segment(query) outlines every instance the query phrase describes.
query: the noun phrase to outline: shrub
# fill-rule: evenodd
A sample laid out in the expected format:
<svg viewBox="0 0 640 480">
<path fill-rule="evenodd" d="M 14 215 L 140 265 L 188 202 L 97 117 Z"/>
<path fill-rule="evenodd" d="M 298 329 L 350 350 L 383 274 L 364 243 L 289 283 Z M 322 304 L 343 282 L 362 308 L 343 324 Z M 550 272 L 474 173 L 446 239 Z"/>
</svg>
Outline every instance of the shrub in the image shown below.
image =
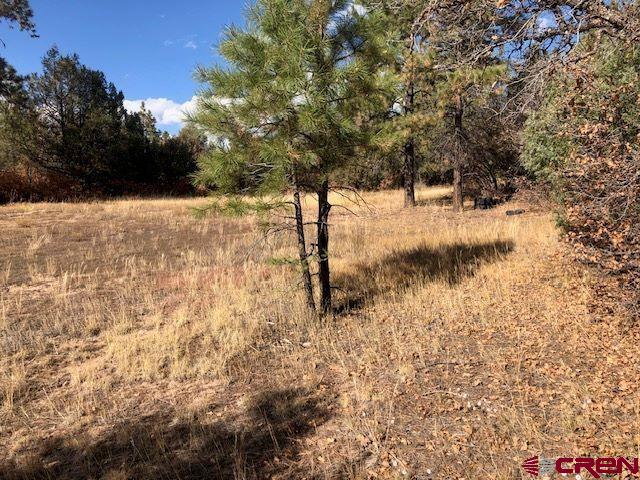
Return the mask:
<svg viewBox="0 0 640 480">
<path fill-rule="evenodd" d="M 543 108 L 529 120 L 525 133 L 524 164 L 534 173 L 551 184 L 559 204 L 560 217 L 568 239 L 575 247 L 581 259 L 618 279 L 635 314 L 640 304 L 640 224 L 640 47 L 604 44 L 594 54 L 564 72 L 558 80 L 558 88 L 552 88 Z"/>
</svg>

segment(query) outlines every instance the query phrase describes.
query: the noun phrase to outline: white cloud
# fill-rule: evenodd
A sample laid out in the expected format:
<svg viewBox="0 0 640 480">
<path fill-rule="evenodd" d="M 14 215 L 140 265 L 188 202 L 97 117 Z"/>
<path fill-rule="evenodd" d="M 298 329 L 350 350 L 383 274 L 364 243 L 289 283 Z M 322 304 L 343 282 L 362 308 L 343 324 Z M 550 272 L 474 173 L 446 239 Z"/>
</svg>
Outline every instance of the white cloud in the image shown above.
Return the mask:
<svg viewBox="0 0 640 480">
<path fill-rule="evenodd" d="M 187 113 L 194 111 L 197 103 L 197 97 L 195 96 L 183 103 L 178 103 L 172 100 L 165 98 L 149 98 L 142 100 L 124 100 L 124 107 L 130 112 L 137 112 L 141 110 L 143 101 L 145 106 L 154 116 L 159 126 L 182 125 L 185 121 Z"/>
<path fill-rule="evenodd" d="M 169 38 L 163 41 L 163 46 L 166 47 L 182 46 L 187 49 L 191 49 L 195 50 L 199 48 L 199 44 L 204 43 L 197 40 L 197 35 L 190 35 L 185 37 L 179 38 Z"/>
</svg>

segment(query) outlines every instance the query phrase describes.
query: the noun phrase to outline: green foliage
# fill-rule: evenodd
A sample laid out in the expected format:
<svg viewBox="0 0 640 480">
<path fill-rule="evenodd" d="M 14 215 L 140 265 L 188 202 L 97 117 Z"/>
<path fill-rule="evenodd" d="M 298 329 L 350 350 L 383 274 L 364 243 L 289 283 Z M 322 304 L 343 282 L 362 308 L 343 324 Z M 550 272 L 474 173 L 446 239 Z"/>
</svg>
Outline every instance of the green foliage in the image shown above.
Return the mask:
<svg viewBox="0 0 640 480">
<path fill-rule="evenodd" d="M 274 210 L 287 208 L 288 203 L 278 199 L 255 198 L 233 195 L 222 196 L 216 194 L 206 206 L 194 208 L 194 214 L 199 218 L 215 213 L 230 217 L 241 217 L 250 214 L 254 214 L 260 217 L 265 217 Z M 268 228 L 268 223 L 264 222 L 264 228 Z"/>
<path fill-rule="evenodd" d="M 0 0 L 0 21 L 5 20 L 9 22 L 9 24 L 17 23 L 20 30 L 26 30 L 35 36 L 35 26 L 33 22 L 33 13 L 28 0 Z"/>
<path fill-rule="evenodd" d="M 609 110 L 618 109 L 619 121 L 628 127 L 623 132 L 625 142 L 637 142 L 639 107 L 637 100 L 639 93 L 636 88 L 629 88 L 630 85 L 638 85 L 639 75 L 640 55 L 638 49 L 618 50 L 609 45 L 601 48 L 589 66 L 589 88 L 585 89 L 585 79 L 581 78 L 580 71 L 566 71 L 554 78 L 546 90 L 542 106 L 528 118 L 523 133 L 522 162 L 526 169 L 538 179 L 547 182 L 553 186 L 558 198 L 562 198 L 563 183 L 563 174 L 567 168 L 572 168 L 576 159 L 571 156 L 583 146 L 583 138 L 569 133 L 590 124 L 602 122 L 606 117 L 607 111 L 594 107 L 607 98 L 612 102 Z M 583 49 L 592 48 L 593 38 Z M 573 95 L 578 91 L 581 95 Z"/>
<path fill-rule="evenodd" d="M 273 266 L 299 266 L 299 260 L 291 257 L 273 257 L 269 259 L 269 264 Z"/>
<path fill-rule="evenodd" d="M 28 82 L 28 93 L 33 111 L 42 112 L 38 119 L 38 134 L 43 140 L 43 150 L 32 160 L 48 170 L 57 172 L 82 180 L 87 183 L 95 183 L 104 177 L 108 170 L 109 160 L 115 156 L 114 148 L 118 143 L 121 131 L 120 119 L 124 116 L 122 93 L 117 91 L 114 85 L 107 82 L 102 72 L 91 70 L 80 63 L 77 55 L 64 56 L 55 47 L 46 54 L 43 60 L 43 73 L 30 76 Z"/>
<path fill-rule="evenodd" d="M 550 180 L 558 205 L 558 218 L 569 239 L 575 246 L 580 258 L 610 274 L 615 274 L 630 293 L 629 298 L 636 309 L 640 306 L 640 298 L 637 293 L 640 282 L 640 185 L 640 102 L 640 49 L 636 46 L 620 45 L 606 41 L 595 44 L 595 38 L 587 38 L 584 47 L 586 54 L 580 63 L 560 73 L 538 113 L 529 120 L 525 133 L 524 162 L 534 174 Z"/>
<path fill-rule="evenodd" d="M 558 135 L 562 127 L 561 113 L 558 109 L 557 102 L 559 89 L 554 89 L 549 92 L 543 109 L 532 114 L 527 121 L 523 132 L 524 144 L 521 156 L 524 167 L 539 180 L 556 184 L 560 180 L 557 175 L 567 158 L 570 150 L 571 139 L 566 136 Z"/>
<path fill-rule="evenodd" d="M 285 207 L 294 210 L 295 221 L 274 226 L 275 231 L 290 229 L 296 232 L 300 265 L 309 310 L 316 310 L 305 237 L 303 212 L 299 204 L 300 191 L 316 192 L 319 203 L 314 255 L 317 259 L 321 314 L 330 314 L 332 302 L 329 261 L 329 190 L 339 174 L 374 141 L 375 134 L 367 120 L 389 104 L 389 93 L 396 88 L 395 76 L 382 73 L 385 57 L 384 24 L 377 13 L 358 14 L 350 0 L 259 0 L 247 10 L 245 28 L 234 27 L 228 28 L 219 50 L 229 67 L 217 66 L 199 69 L 198 78 L 203 84 L 198 109 L 192 120 L 214 139 L 211 151 L 200 158 L 198 182 L 231 197 L 223 207 L 241 215 L 250 211 L 240 195 L 255 194 L 262 214 Z M 287 204 L 268 200 L 293 191 L 293 201 Z"/>
<path fill-rule="evenodd" d="M 390 92 L 391 98 L 385 110 L 371 119 L 380 131 L 373 146 L 378 151 L 374 153 L 382 162 L 386 171 L 383 181 L 385 185 L 396 184 L 403 175 L 410 175 L 416 168 L 414 155 L 409 158 L 402 152 L 408 144 L 412 145 L 411 150 L 423 148 L 428 141 L 430 131 L 437 122 L 437 110 L 433 108 L 433 96 L 434 86 L 439 74 L 434 68 L 436 55 L 419 20 L 424 12 L 424 5 L 419 2 L 366 0 L 363 4 L 379 14 L 387 32 L 387 46 L 384 52 L 385 63 L 384 74 L 389 80 L 395 82 Z"/>
<path fill-rule="evenodd" d="M 25 85 L 26 77 L 19 76 L 13 67 L 7 63 L 4 59 L 0 58 L 0 170 L 10 168 L 20 163 L 33 149 L 36 134 L 34 126 L 37 119 L 36 112 L 31 107 Z"/>
<path fill-rule="evenodd" d="M 124 109 L 124 95 L 107 81 L 103 73 L 82 65 L 77 55 L 63 55 L 54 47 L 43 58 L 43 72 L 26 78 L 19 77 L 13 68 L 0 58 L 0 167 L 20 170 L 36 168 L 44 175 L 56 175 L 76 190 L 80 189 L 86 193 L 120 194 L 125 192 L 162 191 L 181 193 L 191 191 L 190 176 L 196 171 L 196 158 L 206 150 L 206 137 L 194 127 L 188 127 L 176 137 L 158 133 L 153 115 L 144 107 L 140 113 L 129 113 Z M 31 197 L 34 193 L 26 192 L 22 196 Z M 50 198 L 45 191 L 39 197 Z"/>
<path fill-rule="evenodd" d="M 386 176 L 387 180 L 404 176 L 411 171 L 411 159 L 407 157 L 407 152 L 416 151 L 415 165 L 421 179 L 427 182 L 450 181 L 452 164 L 457 161 L 463 166 L 468 184 L 495 184 L 499 175 L 506 175 L 516 162 L 515 145 L 509 141 L 505 125 L 490 117 L 505 99 L 504 84 L 509 75 L 508 64 L 491 59 L 470 62 L 465 56 L 465 42 L 460 40 L 468 34 L 466 28 L 448 23 L 438 24 L 436 9 L 428 10 L 423 3 L 404 0 L 369 0 L 364 4 L 381 11 L 388 30 L 392 32 L 388 65 L 395 73 L 398 82 L 395 101 L 389 107 L 388 116 L 379 118 L 381 131 L 377 146 L 386 165 L 395 165 L 395 175 Z M 460 132 L 454 122 L 458 97 L 463 107 L 463 128 Z M 401 151 L 404 155 L 404 166 L 398 166 Z"/>
<path fill-rule="evenodd" d="M 496 194 L 502 189 L 507 178 L 517 170 L 517 154 L 511 131 L 496 112 L 503 108 L 507 97 L 503 85 L 508 76 L 507 67 L 502 62 L 474 68 L 466 66 L 440 72 L 433 78 L 432 87 L 422 109 L 431 119 L 430 125 L 417 140 L 418 152 L 421 159 L 419 170 L 420 178 L 427 183 L 451 182 L 453 164 L 458 161 L 464 171 L 467 193 L 479 194 L 485 190 L 487 195 Z M 459 114 L 459 124 L 456 125 L 456 114 Z"/>
<path fill-rule="evenodd" d="M 216 188 L 224 194 L 249 193 L 259 195 L 284 191 L 293 186 L 314 191 L 335 171 L 345 166 L 373 137 L 362 121 L 370 111 L 379 109 L 385 102 L 393 83 L 378 71 L 384 45 L 379 18 L 374 12 L 363 17 L 352 11 L 348 1 L 261 0 L 248 10 L 246 28 L 229 27 L 219 49 L 230 66 L 199 69 L 198 78 L 205 86 L 201 92 L 198 111 L 193 120 L 217 140 L 208 155 L 200 159 L 198 183 Z"/>
<path fill-rule="evenodd" d="M 11 103 L 24 102 L 26 96 L 24 89 L 24 77 L 18 75 L 14 67 L 7 63 L 4 58 L 0 57 L 0 97 L 6 101 Z"/>
</svg>

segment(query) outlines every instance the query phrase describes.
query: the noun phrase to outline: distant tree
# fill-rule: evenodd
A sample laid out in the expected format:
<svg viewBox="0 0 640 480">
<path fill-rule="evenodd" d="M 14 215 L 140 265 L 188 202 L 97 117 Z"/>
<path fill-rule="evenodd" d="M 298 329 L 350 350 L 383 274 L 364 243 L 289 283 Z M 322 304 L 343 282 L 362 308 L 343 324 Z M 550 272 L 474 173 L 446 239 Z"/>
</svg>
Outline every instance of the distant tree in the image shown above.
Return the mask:
<svg viewBox="0 0 640 480">
<path fill-rule="evenodd" d="M 207 150 L 207 146 L 208 144 L 206 135 L 195 125 L 189 123 L 182 128 L 178 134 L 177 138 L 181 143 L 187 147 L 192 158 L 197 158 L 204 154 Z"/>
<path fill-rule="evenodd" d="M 382 11 L 387 26 L 394 34 L 394 54 L 388 57 L 392 69 L 397 73 L 401 83 L 401 96 L 397 98 L 386 121 L 387 129 L 396 134 L 390 144 L 398 143 L 403 155 L 402 175 L 405 193 L 405 206 L 415 206 L 415 184 L 420 161 L 424 166 L 423 172 L 430 171 L 434 173 L 448 168 L 453 171 L 454 195 L 454 208 L 461 211 L 464 197 L 463 179 L 479 167 L 490 167 L 496 160 L 489 155 L 480 155 L 486 162 L 477 160 L 477 139 L 486 138 L 485 131 L 493 125 L 467 122 L 471 117 L 484 116 L 480 107 L 491 99 L 493 87 L 504 74 L 506 67 L 490 55 L 474 58 L 471 52 L 491 41 L 481 35 L 477 38 L 469 38 L 466 29 L 469 24 L 487 26 L 496 18 L 492 14 L 495 8 L 471 17 L 452 6 L 443 13 L 437 2 L 402 0 L 366 0 L 365 4 L 371 8 Z M 472 124 L 480 129 L 474 132 L 468 129 Z M 484 168 L 487 174 L 492 173 L 490 168 Z"/>
<path fill-rule="evenodd" d="M 141 121 L 144 135 L 147 140 L 152 143 L 159 142 L 161 134 L 157 127 L 155 118 L 151 111 L 147 108 L 145 102 L 142 102 L 140 110 L 137 114 Z"/>
<path fill-rule="evenodd" d="M 34 144 L 34 138 L 32 126 L 36 119 L 35 111 L 31 107 L 25 87 L 25 78 L 17 74 L 14 68 L 0 57 L 0 171 L 16 164 L 33 150 Z"/>
<path fill-rule="evenodd" d="M 489 125 L 474 125 L 479 130 L 473 130 L 469 128 L 473 123 L 467 121 L 474 115 L 486 118 L 481 112 L 482 106 L 488 104 L 494 89 L 505 72 L 505 65 L 494 65 L 475 68 L 453 66 L 451 70 L 445 73 L 442 81 L 438 83 L 437 96 L 440 109 L 443 113 L 443 124 L 442 135 L 438 140 L 438 147 L 448 159 L 453 171 L 453 206 L 455 211 L 462 211 L 464 204 L 464 180 L 468 169 L 473 165 L 478 165 L 475 148 L 478 139 L 483 136 L 483 132 L 488 130 Z"/>
<path fill-rule="evenodd" d="M 387 58 L 388 66 L 398 77 L 398 86 L 397 95 L 389 109 L 387 121 L 387 133 L 393 134 L 386 137 L 387 143 L 386 147 L 392 146 L 401 152 L 402 160 L 401 172 L 404 191 L 404 207 L 416 206 L 415 185 L 417 178 L 419 141 L 425 139 L 425 132 L 432 124 L 434 109 L 424 105 L 431 100 L 434 78 L 436 74 L 433 69 L 433 56 L 424 27 L 426 6 L 420 2 L 409 0 L 366 0 L 364 3 L 369 9 L 381 13 L 386 27 L 391 33 Z"/>
<path fill-rule="evenodd" d="M 133 183 L 158 192 L 175 193 L 187 193 L 192 190 L 192 177 L 197 169 L 197 159 L 206 149 L 206 137 L 193 126 L 187 125 L 175 136 L 158 130 L 155 118 L 143 103 L 139 113 L 124 112 L 120 137 L 114 140 L 119 152 L 114 156 L 109 170 L 113 185 L 119 188 L 130 188 Z M 112 189 L 114 193 L 119 193 L 117 189 Z"/>
<path fill-rule="evenodd" d="M 194 125 L 188 124 L 175 136 L 171 136 L 165 133 L 161 136 L 161 140 L 159 145 L 160 153 L 161 168 L 164 182 L 168 185 L 173 185 L 178 186 L 182 189 L 188 185 L 191 177 L 197 170 L 197 159 L 207 151 L 207 143 L 206 136 Z"/>
<path fill-rule="evenodd" d="M 126 182 L 149 185 L 159 185 L 163 177 L 162 173 L 161 146 L 161 134 L 157 127 L 155 118 L 143 102 L 139 111 L 133 113 L 125 112 L 124 123 L 124 139 L 122 145 L 123 150 L 117 163 L 117 177 Z"/>
<path fill-rule="evenodd" d="M 520 150 L 520 123 L 516 123 L 510 115 L 500 114 L 508 107 L 509 95 L 503 91 L 502 86 L 491 89 L 489 85 L 485 85 L 486 88 L 471 97 L 467 107 L 465 118 L 465 127 L 470 133 L 470 153 L 465 176 L 466 193 L 475 196 L 499 198 L 507 198 L 514 193 L 518 180 L 527 175 L 520 162 L 519 156 Z"/>
<path fill-rule="evenodd" d="M 14 67 L 7 63 L 6 60 L 0 57 L 0 98 L 6 101 L 12 102 L 14 103 L 20 99 L 24 100 L 26 96 L 24 88 L 25 78 L 17 73 Z"/>
<path fill-rule="evenodd" d="M 19 151 L 14 147 L 18 139 L 17 132 L 21 130 L 24 134 L 27 119 L 25 109 L 26 103 L 26 96 L 24 88 L 24 77 L 19 76 L 14 68 L 6 62 L 4 58 L 0 57 L 0 169 L 4 168 L 15 163 L 19 156 Z M 0 24 L 4 21 L 8 22 L 10 28 L 16 23 L 19 29 L 29 31 L 32 36 L 36 36 L 33 20 L 33 13 L 28 0 L 0 0 Z M 0 44 L 5 44 L 0 38 Z"/>
<path fill-rule="evenodd" d="M 28 93 L 33 106 L 39 113 L 37 126 L 43 148 L 41 153 L 32 159 L 43 168 L 80 180 L 87 186 L 98 184 L 108 176 L 110 167 L 120 141 L 124 116 L 123 95 L 112 84 L 107 82 L 103 73 L 89 68 L 81 64 L 77 55 L 62 56 L 56 48 L 51 48 L 43 59 L 43 73 L 30 76 L 28 83 Z"/>
<path fill-rule="evenodd" d="M 62 198 L 65 190 L 87 195 L 100 194 L 114 195 L 144 191 L 185 193 L 192 191 L 191 178 L 196 169 L 196 159 L 206 144 L 205 138 L 190 127 L 176 137 L 158 131 L 155 118 L 145 106 L 137 113 L 127 112 L 124 106 L 124 96 L 102 73 L 82 65 L 77 55 L 63 55 L 55 47 L 44 56 L 42 73 L 23 78 L 4 60 L 0 58 L 0 166 L 10 178 L 21 177 L 28 171 L 28 184 L 32 173 L 37 173 L 38 178 L 54 178 L 59 187 L 55 198 Z M 12 192 L 0 192 L 0 196 L 4 198 L 22 195 L 11 188 Z M 51 198 L 47 191 L 38 191 L 36 198 Z M 34 191 L 26 191 L 22 198 L 30 198 Z M 11 181 L 0 182 L 5 190 Z M 39 185 L 46 189 L 47 181 L 40 181 Z"/>
<path fill-rule="evenodd" d="M 233 196 L 245 193 L 266 194 L 291 192 L 291 201 L 269 202 L 263 199 L 253 204 L 253 210 L 270 211 L 290 206 L 293 210 L 303 282 L 309 308 L 315 310 L 314 298 L 301 197 L 304 192 L 315 192 L 319 204 L 313 250 L 319 266 L 320 313 L 330 313 L 332 306 L 329 259 L 329 215 L 332 207 L 329 196 L 333 174 L 352 160 L 357 150 L 368 141 L 361 121 L 363 113 L 376 104 L 376 109 L 381 109 L 390 86 L 384 76 L 378 75 L 379 55 L 383 42 L 378 30 L 381 25 L 376 14 L 358 15 L 349 0 L 259 0 L 248 10 L 246 29 L 230 26 L 219 48 L 229 67 L 218 66 L 199 70 L 199 78 L 205 84 L 194 122 L 215 139 L 211 151 L 200 160 L 200 179 L 217 186 L 221 192 Z M 246 212 L 250 207 L 246 201 L 236 197 L 227 203 L 228 208 Z M 245 180 L 241 186 L 236 182 L 239 176 Z"/>
</svg>

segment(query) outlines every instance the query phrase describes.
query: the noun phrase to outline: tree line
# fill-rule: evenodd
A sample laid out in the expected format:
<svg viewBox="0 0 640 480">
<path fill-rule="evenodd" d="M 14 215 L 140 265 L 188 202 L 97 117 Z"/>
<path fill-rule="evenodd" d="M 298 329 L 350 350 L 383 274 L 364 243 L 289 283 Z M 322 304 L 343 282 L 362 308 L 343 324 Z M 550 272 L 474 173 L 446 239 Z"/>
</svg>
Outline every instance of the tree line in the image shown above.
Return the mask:
<svg viewBox="0 0 640 480">
<path fill-rule="evenodd" d="M 76 54 L 64 55 L 55 47 L 47 52 L 42 61 L 42 72 L 22 77 L 4 59 L 0 58 L 0 195 L 3 200 L 66 199 L 76 197 L 148 193 L 163 194 L 193 193 L 192 176 L 196 170 L 196 159 L 206 148 L 206 137 L 193 126 L 186 126 L 176 137 L 158 131 L 153 114 L 143 106 L 140 112 L 128 112 L 124 107 L 124 95 L 100 72 L 83 65 Z M 4 17 L 17 22 L 20 27 L 32 31 L 34 27 L 30 21 L 31 11 L 26 2 L 18 2 L 15 10 L 8 10 L 4 3 L 1 12 L 15 12 L 14 16 L 4 13 Z"/>
</svg>

